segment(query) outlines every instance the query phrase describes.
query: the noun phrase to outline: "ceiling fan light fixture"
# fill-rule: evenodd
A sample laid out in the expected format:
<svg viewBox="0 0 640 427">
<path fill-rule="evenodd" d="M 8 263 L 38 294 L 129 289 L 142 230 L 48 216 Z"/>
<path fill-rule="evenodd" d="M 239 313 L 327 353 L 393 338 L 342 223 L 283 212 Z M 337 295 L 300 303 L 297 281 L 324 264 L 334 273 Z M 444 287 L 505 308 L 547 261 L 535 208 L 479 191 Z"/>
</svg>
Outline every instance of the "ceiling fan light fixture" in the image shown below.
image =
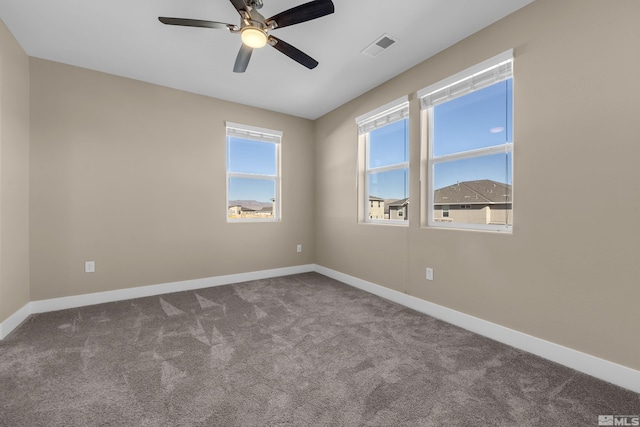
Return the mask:
<svg viewBox="0 0 640 427">
<path fill-rule="evenodd" d="M 260 48 L 265 46 L 267 42 L 267 37 L 266 32 L 258 28 L 254 27 L 244 27 L 241 32 L 241 38 L 243 43 L 248 46 L 252 48 Z"/>
<path fill-rule="evenodd" d="M 334 13 L 334 6 L 332 0 L 313 0 L 286 10 L 266 19 L 258 11 L 262 6 L 264 0 L 229 0 L 240 16 L 240 25 L 235 25 L 222 22 L 180 18 L 158 17 L 159 21 L 164 24 L 191 27 L 197 27 L 227 30 L 232 33 L 241 35 L 242 43 L 234 64 L 233 70 L 236 74 L 245 72 L 254 49 L 261 48 L 267 44 L 301 65 L 311 70 L 318 66 L 318 61 L 291 45 L 269 34 L 273 30 L 306 22 Z"/>
</svg>

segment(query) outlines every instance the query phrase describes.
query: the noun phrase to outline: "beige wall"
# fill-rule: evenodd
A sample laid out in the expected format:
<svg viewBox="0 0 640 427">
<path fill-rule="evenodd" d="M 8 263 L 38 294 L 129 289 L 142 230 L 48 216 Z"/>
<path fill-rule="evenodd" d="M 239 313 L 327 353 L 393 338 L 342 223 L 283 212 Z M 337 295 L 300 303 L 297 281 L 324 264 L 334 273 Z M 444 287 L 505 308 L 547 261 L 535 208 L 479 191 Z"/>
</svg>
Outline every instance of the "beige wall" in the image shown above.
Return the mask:
<svg viewBox="0 0 640 427">
<path fill-rule="evenodd" d="M 4 320 L 26 304 L 29 300 L 29 231 L 28 227 L 29 159 L 29 65 L 27 56 L 8 30 L 4 23 L 0 20 L 0 321 Z"/>
<path fill-rule="evenodd" d="M 640 139 L 637 125 L 640 58 L 639 1 L 633 0 L 602 1 L 598 0 L 539 0 L 319 119 L 316 124 L 316 192 L 318 213 L 316 217 L 316 263 L 532 335 L 640 370 L 638 330 L 638 302 L 640 298 L 636 263 L 640 252 L 640 222 L 613 223 L 609 203 L 590 204 L 588 211 L 583 204 L 595 200 L 618 200 L 633 212 L 640 215 L 640 193 L 635 189 L 640 179 Z M 414 219 L 408 227 L 356 224 L 357 131 L 354 118 L 402 96 L 410 93 L 411 194 L 410 219 L 420 218 L 419 161 L 419 107 L 415 91 L 510 48 L 515 50 L 515 101 L 514 230 L 512 235 L 481 232 L 421 228 Z M 381 253 L 374 241 L 405 250 Z M 549 215 L 547 206 L 563 206 L 563 215 Z M 425 267 L 434 267 L 435 281 L 425 281 Z"/>
<path fill-rule="evenodd" d="M 31 58 L 31 299 L 36 300 L 192 279 L 313 263 L 313 168 L 313 121 L 302 119 L 39 59 Z M 225 120 L 283 131 L 282 146 L 282 221 L 275 223 L 226 223 L 225 152 Z M 96 261 L 96 273 L 83 273 L 86 260 Z M 303 244 L 304 252 L 296 253 L 296 244 Z"/>
</svg>

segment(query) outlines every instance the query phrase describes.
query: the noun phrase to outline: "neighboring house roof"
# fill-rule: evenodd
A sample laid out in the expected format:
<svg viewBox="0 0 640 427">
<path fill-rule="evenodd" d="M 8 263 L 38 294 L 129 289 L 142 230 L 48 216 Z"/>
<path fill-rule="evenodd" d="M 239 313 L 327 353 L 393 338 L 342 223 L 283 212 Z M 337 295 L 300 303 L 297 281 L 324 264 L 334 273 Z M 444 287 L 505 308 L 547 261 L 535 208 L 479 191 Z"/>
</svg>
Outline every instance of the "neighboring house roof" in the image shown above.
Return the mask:
<svg viewBox="0 0 640 427">
<path fill-rule="evenodd" d="M 370 201 L 380 201 L 384 202 L 385 200 L 385 199 L 378 197 L 370 195 L 369 198 Z"/>
<path fill-rule="evenodd" d="M 408 204 L 409 200 L 409 198 L 405 198 L 405 199 L 396 200 L 390 199 L 385 200 L 385 207 L 384 212 L 387 216 L 390 212 L 390 208 L 398 209 Z"/>
<path fill-rule="evenodd" d="M 243 212 L 272 212 L 273 208 L 271 207 L 263 207 L 260 209 L 254 209 L 250 208 L 240 205 L 231 205 L 230 204 L 229 209 L 238 208 Z"/>
<path fill-rule="evenodd" d="M 239 207 L 242 212 L 254 212 L 257 210 L 249 208 L 239 205 L 235 205 L 231 207 Z"/>
<path fill-rule="evenodd" d="M 512 186 L 508 184 L 498 182 L 491 180 L 478 180 L 476 181 L 466 181 L 438 189 L 434 191 L 434 204 L 439 205 L 462 204 L 498 204 L 511 203 Z"/>
<path fill-rule="evenodd" d="M 409 204 L 409 198 L 405 198 L 403 199 L 392 202 L 387 205 L 390 207 L 401 207 Z"/>
</svg>

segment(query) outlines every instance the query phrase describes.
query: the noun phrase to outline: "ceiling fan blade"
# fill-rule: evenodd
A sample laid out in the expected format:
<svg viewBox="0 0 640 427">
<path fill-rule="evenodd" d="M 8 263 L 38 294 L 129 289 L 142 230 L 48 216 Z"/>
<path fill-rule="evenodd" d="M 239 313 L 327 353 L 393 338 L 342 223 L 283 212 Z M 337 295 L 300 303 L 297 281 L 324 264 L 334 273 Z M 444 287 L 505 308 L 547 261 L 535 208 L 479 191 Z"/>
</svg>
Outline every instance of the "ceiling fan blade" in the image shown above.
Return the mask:
<svg viewBox="0 0 640 427">
<path fill-rule="evenodd" d="M 269 42 L 273 47 L 297 62 L 306 67 L 310 69 L 314 68 L 318 65 L 317 61 L 298 49 L 291 45 L 273 36 L 269 36 Z"/>
<path fill-rule="evenodd" d="M 265 24 L 269 25 L 273 22 L 275 22 L 276 26 L 275 28 L 280 28 L 319 18 L 329 14 L 334 13 L 334 5 L 331 0 L 315 0 L 284 11 L 265 20 Z"/>
<path fill-rule="evenodd" d="M 236 73 L 241 73 L 245 72 L 250 60 L 254 48 L 249 47 L 244 44 L 243 43 L 237 55 L 233 70 Z"/>
<path fill-rule="evenodd" d="M 238 12 L 240 13 L 241 10 L 247 11 L 247 7 L 244 1 L 245 0 L 230 0 L 233 5 Z"/>
<path fill-rule="evenodd" d="M 173 18 L 167 17 L 158 17 L 159 21 L 165 24 L 169 25 L 173 25 L 193 27 L 199 27 L 219 29 L 228 29 L 231 24 L 227 24 L 219 22 L 199 20 L 193 19 Z"/>
</svg>

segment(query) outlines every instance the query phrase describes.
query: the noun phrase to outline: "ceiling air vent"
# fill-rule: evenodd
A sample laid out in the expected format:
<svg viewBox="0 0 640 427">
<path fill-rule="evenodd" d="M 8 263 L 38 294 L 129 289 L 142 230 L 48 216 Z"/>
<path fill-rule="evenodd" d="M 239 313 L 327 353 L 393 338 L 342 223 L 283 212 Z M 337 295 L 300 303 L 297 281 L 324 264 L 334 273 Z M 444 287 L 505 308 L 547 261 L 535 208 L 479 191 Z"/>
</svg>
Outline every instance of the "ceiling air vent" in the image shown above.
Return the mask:
<svg viewBox="0 0 640 427">
<path fill-rule="evenodd" d="M 360 52 L 366 55 L 372 57 L 376 57 L 396 42 L 396 40 L 392 37 L 387 34 L 384 34 Z"/>
</svg>

